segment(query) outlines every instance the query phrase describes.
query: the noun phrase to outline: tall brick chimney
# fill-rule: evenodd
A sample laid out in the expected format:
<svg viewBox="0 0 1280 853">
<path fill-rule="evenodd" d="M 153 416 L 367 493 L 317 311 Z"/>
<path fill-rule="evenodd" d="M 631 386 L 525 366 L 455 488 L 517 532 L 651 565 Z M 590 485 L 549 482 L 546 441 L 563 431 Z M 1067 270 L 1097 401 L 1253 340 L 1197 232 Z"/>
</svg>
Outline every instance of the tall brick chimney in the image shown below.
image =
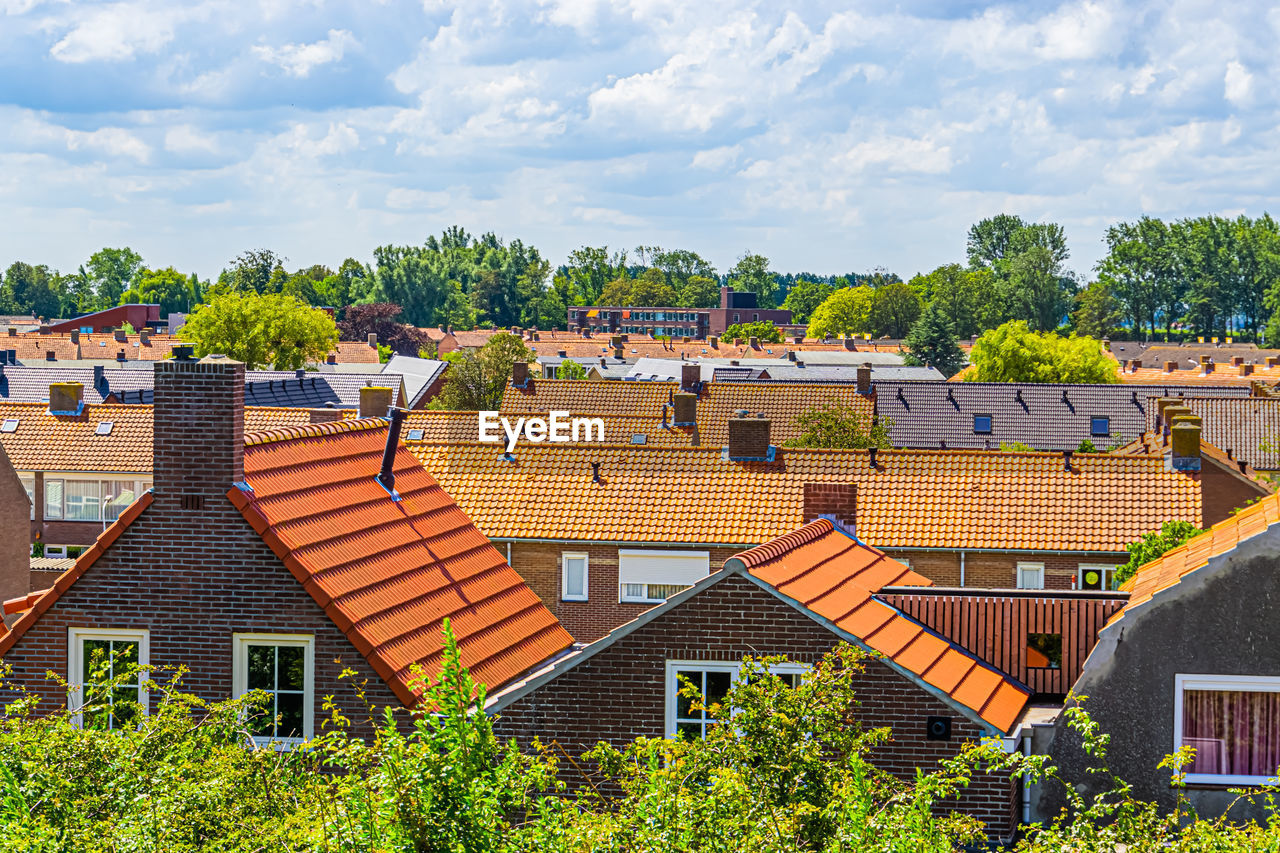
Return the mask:
<svg viewBox="0 0 1280 853">
<path fill-rule="evenodd" d="M 872 365 L 868 362 L 857 368 L 856 375 L 857 385 L 856 383 L 857 393 L 863 395 L 870 395 L 872 388 Z"/>
<path fill-rule="evenodd" d="M 358 416 L 362 418 L 386 418 L 387 414 L 393 403 L 393 389 L 388 387 L 367 386 L 360 388 Z"/>
<path fill-rule="evenodd" d="M 856 483 L 823 483 L 805 482 L 803 486 L 803 498 L 802 517 L 805 524 L 820 518 L 828 518 L 839 529 L 852 536 L 856 528 Z"/>
<path fill-rule="evenodd" d="M 753 418 L 740 412 L 728 420 L 728 456 L 730 460 L 762 460 L 768 458 L 770 450 L 770 435 L 771 421 L 762 415 Z"/>
<path fill-rule="evenodd" d="M 682 392 L 691 393 L 697 393 L 701 380 L 701 367 L 697 364 L 681 364 L 681 381 L 680 386 Z"/>
<path fill-rule="evenodd" d="M 214 355 L 198 360 L 191 356 L 191 347 L 174 347 L 174 357 L 157 362 L 154 369 L 153 461 L 155 509 L 166 515 L 183 512 L 205 512 L 212 507 L 231 506 L 224 496 L 235 483 L 243 482 L 245 366 L 240 362 Z"/>
<path fill-rule="evenodd" d="M 56 415 L 79 415 L 83 409 L 83 384 L 78 382 L 66 382 L 64 383 L 51 383 L 49 387 L 49 413 Z"/>
</svg>

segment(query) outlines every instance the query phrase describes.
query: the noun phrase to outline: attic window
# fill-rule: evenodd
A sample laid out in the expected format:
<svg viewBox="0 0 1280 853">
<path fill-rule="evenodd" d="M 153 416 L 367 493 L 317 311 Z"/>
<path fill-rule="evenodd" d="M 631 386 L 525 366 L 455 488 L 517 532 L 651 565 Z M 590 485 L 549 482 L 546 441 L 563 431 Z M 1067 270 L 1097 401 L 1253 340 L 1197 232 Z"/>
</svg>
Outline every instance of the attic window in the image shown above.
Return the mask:
<svg viewBox="0 0 1280 853">
<path fill-rule="evenodd" d="M 5 419 L 1 425 L 0 423 L 0 433 L 15 433 L 19 424 L 19 419 Z"/>
<path fill-rule="evenodd" d="M 1104 416 L 1102 417 L 1091 417 L 1091 435 L 1096 436 L 1108 436 L 1110 432 L 1109 427 L 1109 417 Z"/>
<path fill-rule="evenodd" d="M 980 434 L 990 434 L 992 431 L 992 415 L 973 415 L 973 432 Z"/>
<path fill-rule="evenodd" d="M 113 422 L 101 422 L 97 424 L 95 432 L 96 435 L 105 436 L 110 435 L 112 432 L 114 424 Z"/>
<path fill-rule="evenodd" d="M 407 433 L 407 440 L 412 441 L 421 441 L 424 436 L 424 429 L 410 429 Z"/>
<path fill-rule="evenodd" d="M 643 434 L 633 434 L 630 439 L 630 443 L 634 445 L 647 445 L 647 435 Z"/>
</svg>

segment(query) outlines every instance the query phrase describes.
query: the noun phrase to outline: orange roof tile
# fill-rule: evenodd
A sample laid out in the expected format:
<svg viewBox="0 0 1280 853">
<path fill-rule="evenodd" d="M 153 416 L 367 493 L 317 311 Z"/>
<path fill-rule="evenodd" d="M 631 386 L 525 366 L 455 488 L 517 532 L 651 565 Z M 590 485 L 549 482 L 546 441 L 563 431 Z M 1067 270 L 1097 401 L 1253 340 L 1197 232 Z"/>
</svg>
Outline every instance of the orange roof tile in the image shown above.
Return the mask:
<svg viewBox="0 0 1280 853">
<path fill-rule="evenodd" d="M 380 360 L 377 348 L 369 346 L 368 341 L 339 341 L 334 351 L 337 363 L 349 364 L 360 363 L 376 364 Z"/>
<path fill-rule="evenodd" d="M 858 542 L 836 530 L 830 521 L 821 519 L 727 560 L 725 570 L 741 569 L 805 609 L 839 626 L 865 647 L 882 654 L 896 668 L 939 688 L 951 699 L 1003 733 L 1012 727 L 1030 695 L 1030 690 L 873 596 L 884 586 L 928 586 L 931 582 L 878 550 Z M 852 608 L 879 611 L 865 624 L 877 626 L 865 632 L 840 621 Z"/>
<path fill-rule="evenodd" d="M 605 427 L 604 440 L 606 444 L 631 444 L 636 435 L 644 436 L 643 444 L 650 446 L 687 446 L 695 442 L 696 433 L 691 429 L 670 427 L 671 415 L 667 419 L 668 426 L 663 428 L 661 416 L 571 412 L 569 417 L 601 418 Z M 453 442 L 459 443 L 476 442 L 478 437 L 478 412 L 431 410 L 414 410 L 407 413 L 404 424 L 406 444 Z M 505 417 L 513 423 L 524 414 L 506 413 Z M 410 430 L 422 430 L 422 437 L 408 438 Z M 586 443 L 586 437 L 580 432 L 579 443 Z M 501 435 L 501 427 L 492 432 Z M 545 417 L 546 411 L 537 413 Z M 521 438 L 521 446 L 527 443 Z"/>
<path fill-rule="evenodd" d="M 245 433 L 285 426 L 305 425 L 310 423 L 310 410 L 303 408 L 252 406 L 246 406 L 245 411 Z M 344 419 L 353 419 L 358 415 L 355 409 L 338 410 Z"/>
<path fill-rule="evenodd" d="M 479 682 L 496 687 L 568 647 L 573 641 L 546 607 L 409 452 L 400 446 L 394 458 L 395 488 L 401 499 L 394 502 L 375 480 L 386 440 L 386 421 L 370 418 L 291 427 L 247 435 L 244 466 L 248 492 L 233 488 L 227 495 L 277 555 L 407 705 L 415 700 L 409 689 L 410 667 L 421 664 L 429 677 L 437 674 L 442 650 L 441 625 L 449 618 L 465 664 Z"/>
<path fill-rule="evenodd" d="M 146 473 L 152 471 L 152 411 L 150 406 L 132 405 L 85 405 L 80 415 L 50 415 L 46 403 L 0 403 L 0 422 L 17 420 L 13 432 L 0 431 L 0 441 L 15 468 L 21 471 L 52 471 L 118 473 Z M 112 422 L 111 432 L 106 435 L 97 435 L 98 424 Z"/>
<path fill-rule="evenodd" d="M 1152 384 L 1169 383 L 1180 385 L 1248 385 L 1252 382 L 1260 381 L 1273 386 L 1280 381 L 1280 367 L 1254 366 L 1253 371 L 1246 375 L 1240 375 L 1237 370 L 1229 365 L 1216 364 L 1213 371 L 1206 374 L 1198 370 L 1178 370 L 1168 373 L 1161 368 L 1149 367 L 1119 371 L 1119 376 L 1122 383 Z"/>
<path fill-rule="evenodd" d="M 527 444 L 516 449 L 514 463 L 502 460 L 502 447 L 470 444 L 416 444 L 411 451 L 490 538 L 745 545 L 763 543 L 802 525 L 804 482 L 856 483 L 858 538 L 882 548 L 982 548 L 1123 553 L 1126 545 L 1170 519 L 1201 520 L 1199 475 L 1166 470 L 1159 457 L 1076 455 L 1068 472 L 1061 454 L 963 450 L 880 450 L 873 470 L 866 451 L 778 449 L 773 462 L 734 462 L 723 458 L 721 448 Z M 592 481 L 592 462 L 600 464 L 601 482 Z"/>
<path fill-rule="evenodd" d="M 515 388 L 508 383 L 500 407 L 503 413 L 544 415 L 553 410 L 602 414 L 639 415 L 661 417 L 663 405 L 671 402 L 673 394 L 679 390 L 679 384 L 672 382 L 627 382 L 604 380 L 533 379 L 523 388 Z"/>
<path fill-rule="evenodd" d="M 751 414 L 764 413 L 771 421 L 771 434 L 774 442 L 779 444 L 799 436 L 801 431 L 795 423 L 797 416 L 807 410 L 837 403 L 850 408 L 860 416 L 869 420 L 876 414 L 874 396 L 858 394 L 856 385 L 778 382 L 759 383 L 751 382 L 707 382 L 697 404 L 698 431 L 703 444 L 724 446 L 728 440 L 728 421 L 736 410 L 748 410 Z"/>
<path fill-rule="evenodd" d="M 1216 524 L 1177 548 L 1142 566 L 1120 589 L 1130 593 L 1130 599 L 1125 608 L 1114 615 L 1108 624 L 1121 619 L 1127 612 L 1148 602 L 1159 593 L 1178 584 L 1186 575 L 1206 567 L 1210 560 L 1234 549 L 1244 541 L 1267 531 L 1270 526 L 1280 521 L 1280 493 L 1267 496 L 1236 514 Z"/>
</svg>

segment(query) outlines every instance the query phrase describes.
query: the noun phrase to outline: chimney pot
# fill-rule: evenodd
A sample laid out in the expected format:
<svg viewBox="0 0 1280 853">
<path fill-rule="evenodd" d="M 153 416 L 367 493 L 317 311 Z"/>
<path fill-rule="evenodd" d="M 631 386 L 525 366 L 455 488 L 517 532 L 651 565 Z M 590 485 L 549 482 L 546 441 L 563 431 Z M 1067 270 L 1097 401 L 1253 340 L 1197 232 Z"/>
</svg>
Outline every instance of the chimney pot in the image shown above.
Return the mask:
<svg viewBox="0 0 1280 853">
<path fill-rule="evenodd" d="M 8 326 L 8 337 L 17 337 L 19 331 L 13 326 Z"/>
<path fill-rule="evenodd" d="M 749 344 L 750 348 L 755 349 L 760 349 L 759 340 L 757 336 L 751 336 L 749 339 Z"/>
<path fill-rule="evenodd" d="M 57 360 L 55 351 L 48 350 L 45 357 L 47 362 L 48 361 L 52 362 Z"/>
<path fill-rule="evenodd" d="M 119 362 L 125 362 L 127 359 L 125 350 L 119 350 L 117 353 L 116 360 Z"/>
<path fill-rule="evenodd" d="M 74 344 L 78 344 L 79 342 L 80 333 L 78 329 L 74 329 L 70 331 L 69 336 L 70 341 Z"/>
<path fill-rule="evenodd" d="M 94 365 L 93 370 L 93 382 L 95 388 L 100 388 L 105 385 L 105 367 L 102 365 Z"/>
<path fill-rule="evenodd" d="M 1241 366 L 1244 362 L 1244 358 L 1241 356 L 1231 356 L 1231 366 Z"/>
<path fill-rule="evenodd" d="M 360 393 L 358 414 L 359 418 L 388 418 L 388 412 L 392 407 L 393 390 L 388 387 L 366 386 L 360 388 Z"/>
<path fill-rule="evenodd" d="M 1177 369 L 1177 361 L 1167 360 L 1164 363 L 1163 368 L 1165 373 L 1174 373 Z"/>
</svg>

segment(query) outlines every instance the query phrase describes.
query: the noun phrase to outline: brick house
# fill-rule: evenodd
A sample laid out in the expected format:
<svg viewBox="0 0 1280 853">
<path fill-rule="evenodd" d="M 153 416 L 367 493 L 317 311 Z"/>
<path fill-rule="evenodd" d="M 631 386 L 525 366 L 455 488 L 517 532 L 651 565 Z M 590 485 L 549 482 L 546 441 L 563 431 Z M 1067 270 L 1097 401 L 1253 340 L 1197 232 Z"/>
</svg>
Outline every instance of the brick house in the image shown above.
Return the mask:
<svg viewBox="0 0 1280 853">
<path fill-rule="evenodd" d="M 351 684 L 338 679 L 344 666 L 356 671 L 356 683 L 365 679 L 373 706 L 398 708 L 414 702 L 410 668 L 420 664 L 429 677 L 440 660 L 442 619 L 451 618 L 464 660 L 478 679 L 497 686 L 568 647 L 572 640 L 497 552 L 397 440 L 398 423 L 373 418 L 310 424 L 244 434 L 244 365 L 214 356 L 200 361 L 181 357 L 156 365 L 154 486 L 129 506 L 49 589 L 5 604 L 7 612 L 22 614 L 0 641 L 0 656 L 12 669 L 10 680 L 61 705 L 66 698 L 44 676 L 49 669 L 81 684 L 89 649 L 130 650 L 144 664 L 189 666 L 184 688 L 212 701 L 238 695 L 255 686 L 267 686 L 282 720 L 262 730 L 262 737 L 305 738 L 318 731 L 321 696 L 354 697 Z M 248 681 L 249 666 L 273 674 L 269 684 Z M 353 701 L 347 711 L 357 720 L 365 715 Z"/>
<path fill-rule="evenodd" d="M 886 583 L 901 587 L 927 585 L 929 581 L 877 550 L 856 542 L 825 518 L 727 560 L 724 570 L 705 578 L 603 638 L 488 696 L 487 710 L 496 715 L 495 731 L 526 745 L 535 737 L 575 755 L 603 740 L 620 746 L 638 736 L 699 735 L 706 725 L 705 713 L 682 709 L 676 698 L 679 676 L 695 682 L 711 700 L 737 678 L 742 657 L 784 655 L 789 659 L 778 674 L 800 673 L 843 640 L 878 655 L 857 678 L 859 723 L 893 728 L 893 740 L 870 756 L 874 764 L 906 779 L 978 738 L 1016 733 L 1031 690 L 882 601 L 874 592 Z M 1017 783 L 1013 779 L 985 776 L 975 779 L 956 806 L 985 820 L 990 836 L 1008 839 L 1016 825 Z"/>
<path fill-rule="evenodd" d="M 950 587 L 1051 589 L 1108 588 L 1113 567 L 1127 561 L 1126 545 L 1173 518 L 1200 524 L 1231 507 L 1203 501 L 1200 472 L 1173 468 L 1165 457 L 965 450 L 828 450 L 779 447 L 771 440 L 769 419 L 735 417 L 728 420 L 727 447 L 672 447 L 607 444 L 523 444 L 507 455 L 501 447 L 464 442 L 419 442 L 410 448 L 579 641 L 593 640 L 717 569 L 735 552 L 762 544 L 824 514 L 842 519 L 860 540 L 885 551 L 936 583 Z"/>
</svg>

